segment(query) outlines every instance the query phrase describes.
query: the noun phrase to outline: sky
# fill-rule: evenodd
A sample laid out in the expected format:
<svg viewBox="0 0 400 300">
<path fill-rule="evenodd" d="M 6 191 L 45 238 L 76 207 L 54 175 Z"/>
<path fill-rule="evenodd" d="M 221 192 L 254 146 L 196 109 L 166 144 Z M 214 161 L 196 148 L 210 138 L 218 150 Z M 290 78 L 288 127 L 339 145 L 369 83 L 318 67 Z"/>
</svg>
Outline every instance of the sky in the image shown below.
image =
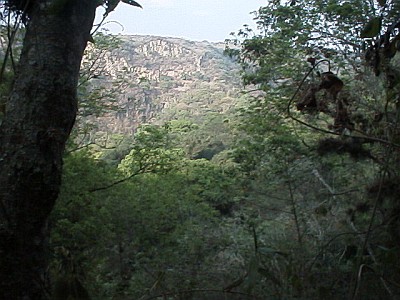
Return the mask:
<svg viewBox="0 0 400 300">
<path fill-rule="evenodd" d="M 142 5 L 143 9 L 120 3 L 115 11 L 108 16 L 105 27 L 115 34 L 124 34 L 129 35 L 133 34 L 178 37 L 196 41 L 222 42 L 229 37 L 230 32 L 236 32 L 246 24 L 251 26 L 255 23 L 250 12 L 258 10 L 258 8 L 266 4 L 268 0 L 135 0 Z"/>
</svg>

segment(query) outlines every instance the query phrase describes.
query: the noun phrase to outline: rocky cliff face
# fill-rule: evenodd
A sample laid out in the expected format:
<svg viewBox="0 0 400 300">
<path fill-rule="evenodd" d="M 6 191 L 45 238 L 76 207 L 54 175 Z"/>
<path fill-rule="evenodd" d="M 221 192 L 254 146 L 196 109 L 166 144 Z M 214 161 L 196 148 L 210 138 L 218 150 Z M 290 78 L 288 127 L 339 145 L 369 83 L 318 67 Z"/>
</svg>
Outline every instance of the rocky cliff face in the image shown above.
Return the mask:
<svg viewBox="0 0 400 300">
<path fill-rule="evenodd" d="M 143 123 L 161 123 L 172 119 L 199 116 L 212 112 L 223 112 L 230 109 L 234 104 L 234 96 L 240 86 L 239 68 L 232 60 L 223 55 L 224 43 L 196 42 L 175 38 L 148 36 L 120 36 L 120 47 L 106 53 L 99 58 L 98 67 L 101 71 L 92 81 L 96 85 L 104 85 L 116 92 L 114 95 L 117 109 L 100 118 L 98 125 L 101 131 L 129 134 L 135 132 L 137 126 Z"/>
</svg>

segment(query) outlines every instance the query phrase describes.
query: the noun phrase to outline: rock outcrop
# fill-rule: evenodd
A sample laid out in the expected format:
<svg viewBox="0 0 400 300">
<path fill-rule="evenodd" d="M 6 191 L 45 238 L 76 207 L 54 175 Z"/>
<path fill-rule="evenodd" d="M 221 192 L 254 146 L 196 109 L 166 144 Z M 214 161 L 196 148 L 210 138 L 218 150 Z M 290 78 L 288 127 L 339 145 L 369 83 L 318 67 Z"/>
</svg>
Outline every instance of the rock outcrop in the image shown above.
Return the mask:
<svg viewBox="0 0 400 300">
<path fill-rule="evenodd" d="M 105 87 L 113 92 L 111 97 L 115 102 L 115 109 L 98 119 L 97 123 L 99 130 L 114 133 L 132 134 L 141 123 L 160 123 L 173 119 L 189 116 L 199 116 L 208 112 L 224 112 L 232 107 L 232 101 L 240 86 L 239 67 L 235 62 L 223 54 L 224 43 L 195 42 L 182 39 L 151 36 L 119 36 L 119 47 L 102 54 L 96 63 L 99 73 L 90 81 L 92 85 Z"/>
</svg>

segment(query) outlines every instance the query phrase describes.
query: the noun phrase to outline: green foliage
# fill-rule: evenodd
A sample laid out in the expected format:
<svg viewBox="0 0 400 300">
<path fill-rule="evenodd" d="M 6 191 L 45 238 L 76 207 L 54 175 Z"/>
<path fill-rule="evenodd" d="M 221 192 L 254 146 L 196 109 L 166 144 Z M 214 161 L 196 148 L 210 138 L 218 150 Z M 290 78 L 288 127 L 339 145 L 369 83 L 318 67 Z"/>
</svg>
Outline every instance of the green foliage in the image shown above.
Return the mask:
<svg viewBox="0 0 400 300">
<path fill-rule="evenodd" d="M 334 61 L 340 57 L 339 63 L 346 63 L 346 58 L 358 55 L 358 49 L 362 47 L 362 42 L 359 38 L 359 34 L 374 8 L 366 5 L 365 1 L 355 1 L 351 3 L 347 1 L 299 1 L 293 6 L 288 5 L 281 1 L 273 1 L 255 13 L 255 18 L 259 32 L 254 32 L 248 26 L 227 42 L 241 45 L 242 49 L 238 58 L 242 64 L 244 74 L 243 78 L 245 84 L 260 84 L 260 88 L 267 89 L 273 84 L 277 84 L 280 80 L 290 78 L 294 80 L 299 80 L 299 70 L 305 69 L 307 57 L 314 57 L 318 60 L 327 59 Z M 238 54 L 236 50 L 227 50 L 233 55 Z"/>
<path fill-rule="evenodd" d="M 137 174 L 151 172 L 162 173 L 166 173 L 178 166 L 178 163 L 183 153 L 182 149 L 171 148 L 171 143 L 167 134 L 167 127 L 161 128 L 156 126 L 152 126 L 141 126 L 135 136 L 135 142 L 131 151 L 121 162 L 119 166 L 119 169 L 129 176 L 133 176 Z"/>
<path fill-rule="evenodd" d="M 216 263 L 215 257 L 229 239 L 222 227 L 219 213 L 229 216 L 239 192 L 236 188 L 235 171 L 204 160 L 191 161 L 186 158 L 171 137 L 191 129 L 192 125 L 182 122 L 173 122 L 171 126 L 142 126 L 135 136 L 130 151 L 117 168 L 94 159 L 85 151 L 75 151 L 66 157 L 62 192 L 52 217 L 52 234 L 51 243 L 54 255 L 52 270 L 56 290 L 59 285 L 73 282 L 89 291 L 92 297 L 104 299 L 129 296 L 138 299 L 145 295 L 172 292 L 204 286 L 217 287 L 229 273 L 214 271 L 221 279 L 217 282 L 208 281 L 208 276 L 200 275 Z M 182 274 L 187 274 L 186 279 L 182 281 Z"/>
<path fill-rule="evenodd" d="M 371 207 L 384 207 L 397 216 L 397 204 L 381 205 L 378 200 L 366 200 L 365 185 L 370 182 L 374 187 L 366 187 L 376 192 L 377 184 L 374 179 L 383 170 L 391 169 L 390 174 L 398 174 L 392 167 L 397 153 L 383 158 L 384 149 L 398 146 L 393 138 L 378 132 L 380 126 L 369 117 L 382 110 L 397 115 L 398 106 L 392 106 L 392 91 L 397 90 L 396 75 L 389 79 L 389 89 L 385 78 L 372 78 L 369 70 L 361 69 L 362 41 L 359 37 L 374 38 L 387 28 L 393 28 L 394 24 L 387 20 L 397 8 L 394 1 L 389 3 L 386 9 L 360 1 L 356 3 L 344 1 L 295 1 L 291 6 L 275 0 L 255 13 L 260 32 L 254 32 L 246 26 L 235 39 L 228 41 L 227 53 L 238 59 L 242 66 L 244 83 L 251 88 L 249 104 L 240 110 L 241 127 L 232 155 L 245 175 L 242 182 L 245 193 L 239 212 L 255 229 L 257 257 L 247 252 L 249 264 L 247 284 L 243 289 L 250 289 L 257 294 L 273 295 L 278 298 L 334 299 L 345 298 L 350 289 L 364 299 L 372 299 L 383 293 L 390 294 L 392 289 L 398 291 L 397 287 L 376 286 L 374 279 L 359 273 L 365 263 L 383 271 L 380 263 L 386 264 L 386 258 L 378 259 L 374 252 L 380 252 L 374 243 L 381 245 L 391 244 L 389 235 L 370 230 L 385 224 L 385 216 L 379 216 Z M 330 71 L 335 68 L 344 80 L 344 88 L 334 100 L 337 106 L 345 99 L 350 103 L 345 109 L 353 123 L 346 131 L 332 131 L 337 124 L 338 114 L 321 111 L 294 111 L 293 101 L 303 101 L 311 93 L 318 106 L 330 93 L 320 93 L 324 85 L 318 73 L 325 69 Z M 377 70 L 384 72 L 391 70 L 398 64 L 393 46 L 397 32 L 387 32 L 386 59 L 379 55 L 376 44 L 370 48 L 370 63 Z M 318 148 L 320 154 L 337 153 L 342 155 L 317 156 L 314 150 L 321 145 L 328 131 L 337 136 L 338 148 L 325 152 Z M 349 284 L 351 277 L 357 286 L 362 281 L 372 285 L 361 290 Z M 374 18 L 376 11 L 380 11 L 379 22 L 368 23 L 368 19 Z M 366 157 L 372 160 L 354 161 L 350 156 L 354 158 Z M 368 232 L 361 240 L 356 236 L 362 232 Z M 328 279 L 315 284 L 316 277 Z M 397 277 L 395 268 L 391 268 L 390 274 Z M 389 122 L 395 132 L 399 126 Z M 400 226 L 396 220 L 389 228 Z M 329 62 L 325 67 L 319 64 L 323 61 Z M 364 257 L 359 251 L 367 251 Z M 352 255 L 350 249 L 357 249 Z"/>
<path fill-rule="evenodd" d="M 389 31 L 387 45 L 374 44 L 374 38 L 388 29 L 397 6 L 393 1 L 381 1 L 372 5 L 363 1 L 305 1 L 286 3 L 272 0 L 255 14 L 259 32 L 254 32 L 247 26 L 231 41 L 236 47 L 226 50 L 242 64 L 243 80 L 249 89 L 231 106 L 232 95 L 209 82 L 202 85 L 200 91 L 188 90 L 177 107 L 166 112 L 163 120 L 169 120 L 164 126 L 142 125 L 132 138 L 120 135 L 102 136 L 105 144 L 90 147 L 90 151 L 73 151 L 66 158 L 62 192 L 52 219 L 53 229 L 51 241 L 54 256 L 52 270 L 54 278 L 67 279 L 60 283 L 83 287 L 95 299 L 139 299 L 168 297 L 172 299 L 212 299 L 211 290 L 219 300 L 225 295 L 240 293 L 240 297 L 269 297 L 279 299 L 373 299 L 398 294 L 398 213 L 398 104 L 398 31 Z M 320 87 L 322 83 L 320 72 L 336 71 L 344 86 L 336 98 Z M 315 99 L 328 101 L 326 111 L 294 109 L 295 102 L 302 101 L 313 86 Z M 340 100 L 344 102 L 353 125 L 345 130 L 334 129 Z M 370 44 L 370 64 L 385 75 L 378 78 L 362 66 L 364 40 Z M 218 112 L 209 109 L 216 99 L 225 99 L 224 107 Z M 165 76 L 158 86 L 166 89 L 177 84 Z M 367 29 L 369 19 L 380 16 L 381 24 Z M 141 81 L 142 88 L 149 89 L 150 81 Z M 323 145 L 334 148 L 324 152 Z"/>
<path fill-rule="evenodd" d="M 239 175 L 235 168 L 217 165 L 207 160 L 202 159 L 198 160 L 188 161 L 185 166 L 181 171 L 186 177 L 187 182 L 190 184 L 190 190 L 201 198 L 204 202 L 209 204 L 217 210 L 223 215 L 231 215 L 240 193 L 239 187 L 237 185 L 237 178 Z"/>
<path fill-rule="evenodd" d="M 77 152 L 66 157 L 65 162 L 62 187 L 60 195 L 51 217 L 50 223 L 53 228 L 50 241 L 53 252 L 52 271 L 56 292 L 58 284 L 65 284 L 65 278 L 84 284 L 87 269 L 92 267 L 94 263 L 101 261 L 102 249 L 107 240 L 113 236 L 111 225 L 108 223 L 110 215 L 104 207 L 105 199 L 89 191 L 107 184 L 117 176 L 115 171 L 95 161 L 85 152 Z"/>
</svg>

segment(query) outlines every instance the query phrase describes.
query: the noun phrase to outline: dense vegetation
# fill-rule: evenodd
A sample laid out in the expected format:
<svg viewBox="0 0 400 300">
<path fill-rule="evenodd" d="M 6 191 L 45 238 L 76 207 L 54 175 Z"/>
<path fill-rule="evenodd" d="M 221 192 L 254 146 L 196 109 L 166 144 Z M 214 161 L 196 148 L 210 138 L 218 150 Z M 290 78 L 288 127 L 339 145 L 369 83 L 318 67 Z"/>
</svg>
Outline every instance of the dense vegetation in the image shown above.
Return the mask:
<svg viewBox="0 0 400 300">
<path fill-rule="evenodd" d="M 352 1 L 299 0 L 288 3 L 272 1 L 254 13 L 257 29 L 245 27 L 227 41 L 226 54 L 236 59 L 242 68 L 243 94 L 234 98 L 235 107 L 201 116 L 165 110 L 163 124 L 142 124 L 133 136 L 120 134 L 98 135 L 93 139 L 87 137 L 87 118 L 120 108 L 110 105 L 116 92 L 107 85 L 95 89 L 89 84 L 92 64 L 83 65 L 80 89 L 81 112 L 65 153 L 61 191 L 50 219 L 51 232 L 48 255 L 51 260 L 48 275 L 53 299 L 397 299 L 400 295 L 400 203 L 399 175 L 400 127 L 399 95 L 400 5 L 395 1 Z M 5 67 L 1 82 L 2 102 L 8 91 L 13 68 Z M 118 47 L 119 43 L 109 42 L 110 37 L 97 34 L 97 47 Z M 193 92 L 187 105 L 204 101 L 209 97 L 203 89 L 200 93 Z M 104 91 L 108 97 L 98 97 Z"/>
</svg>

